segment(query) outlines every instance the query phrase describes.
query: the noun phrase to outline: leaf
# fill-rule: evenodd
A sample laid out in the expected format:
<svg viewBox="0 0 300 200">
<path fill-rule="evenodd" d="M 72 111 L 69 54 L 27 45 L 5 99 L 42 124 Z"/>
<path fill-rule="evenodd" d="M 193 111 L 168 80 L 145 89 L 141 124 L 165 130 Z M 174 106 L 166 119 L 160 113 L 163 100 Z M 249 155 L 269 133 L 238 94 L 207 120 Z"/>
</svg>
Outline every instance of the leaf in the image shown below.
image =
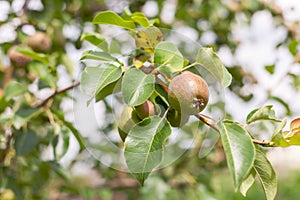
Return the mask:
<svg viewBox="0 0 300 200">
<path fill-rule="evenodd" d="M 300 130 L 300 118 L 299 117 L 294 119 L 293 119 L 290 124 L 290 130 L 292 131 L 296 131 Z"/>
<path fill-rule="evenodd" d="M 102 64 L 96 67 L 87 67 L 83 72 L 81 76 L 81 91 L 91 97 L 91 99 L 96 96 L 107 86 L 112 83 L 116 81 L 121 77 L 122 73 L 122 69 L 111 64 Z"/>
<path fill-rule="evenodd" d="M 274 106 L 270 105 L 268 105 L 254 110 L 249 113 L 246 120 L 246 123 L 249 124 L 259 120 L 269 120 L 277 122 L 280 122 L 280 120 L 276 119 L 275 115 L 275 111 L 271 108 Z"/>
<path fill-rule="evenodd" d="M 112 83 L 111 83 L 103 88 L 95 97 L 96 102 L 103 100 L 104 98 L 114 93 L 116 93 L 121 91 L 121 81 L 120 79 L 116 81 Z"/>
<path fill-rule="evenodd" d="M 83 53 L 81 58 L 79 59 L 82 60 L 90 59 L 93 60 L 97 60 L 107 62 L 118 62 L 118 59 L 105 52 L 95 51 L 90 50 L 88 51 L 87 51 Z"/>
<path fill-rule="evenodd" d="M 62 178 L 65 180 L 70 180 L 70 176 L 71 177 L 68 171 L 59 164 L 57 162 L 53 161 L 48 161 L 47 163 L 53 171 L 57 174 Z"/>
<path fill-rule="evenodd" d="M 102 11 L 104 12 L 99 12 L 94 18 L 92 22 L 92 23 L 97 24 L 105 24 L 114 25 L 131 30 L 133 30 L 136 28 L 134 23 L 133 21 L 125 20 L 118 15 L 114 12 L 110 11 Z"/>
<path fill-rule="evenodd" d="M 290 146 L 289 142 L 286 140 L 286 136 L 285 132 L 282 132 L 282 129 L 285 127 L 286 123 L 286 119 L 282 121 L 278 126 L 274 132 L 272 137 L 271 142 L 273 142 L 277 145 L 276 146 L 282 147 L 286 147 Z"/>
<path fill-rule="evenodd" d="M 161 42 L 163 36 L 162 32 L 156 27 L 152 26 L 145 29 L 137 31 L 137 32 L 134 37 L 137 48 L 144 50 L 147 52 L 153 53 L 156 46 L 159 42 Z"/>
<path fill-rule="evenodd" d="M 9 101 L 6 100 L 6 96 L 2 96 L 2 98 L 0 95 L 0 113 L 4 112 L 4 110 L 5 110 L 8 105 L 9 107 Z M 2 122 L 3 116 L 0 115 L 0 122 Z"/>
<path fill-rule="evenodd" d="M 155 78 L 152 74 L 148 74 L 148 75 L 144 73 L 140 70 L 135 68 L 132 68 L 126 72 L 122 80 L 121 90 L 125 103 L 130 106 L 136 106 L 141 104 L 147 100 L 150 97 L 154 90 L 155 84 Z"/>
<path fill-rule="evenodd" d="M 289 144 L 291 145 L 295 145 L 300 146 L 300 131 L 298 131 L 294 133 L 292 137 L 289 138 Z"/>
<path fill-rule="evenodd" d="M 256 173 L 254 169 L 253 168 L 248 176 L 242 183 L 239 190 L 240 190 L 241 194 L 246 197 L 246 194 L 249 189 L 250 189 L 253 184 L 254 184 L 255 180 Z"/>
<path fill-rule="evenodd" d="M 120 42 L 115 39 L 112 39 L 109 45 L 109 49 L 108 52 L 112 54 L 121 54 L 121 48 L 122 50 L 120 43 Z"/>
<path fill-rule="evenodd" d="M 158 84 L 155 84 L 155 92 L 160 98 L 163 102 L 164 103 L 168 106 L 169 106 L 168 98 L 168 94 L 166 90 L 164 90 L 162 86 Z M 159 101 L 158 104 L 161 104 Z"/>
<path fill-rule="evenodd" d="M 285 136 L 288 137 L 289 143 L 291 145 L 300 145 L 300 118 L 296 118 L 292 120 L 290 124 L 290 132 L 288 133 L 291 133 Z"/>
<path fill-rule="evenodd" d="M 26 87 L 25 87 L 19 83 L 14 81 L 10 82 L 5 88 L 4 93 L 6 101 L 8 101 L 14 98 L 15 97 L 19 96 L 23 94 L 27 91 Z"/>
<path fill-rule="evenodd" d="M 219 139 L 220 135 L 214 130 L 210 128 L 204 132 L 202 137 L 203 137 L 200 150 L 199 151 L 198 156 L 199 158 L 203 158 L 209 154 L 214 147 L 217 142 Z"/>
<path fill-rule="evenodd" d="M 287 102 L 282 99 L 276 96 L 270 96 L 269 99 L 272 100 L 276 101 L 282 105 L 286 110 L 286 115 L 290 116 L 292 113 L 291 108 L 290 110 L 289 104 L 285 103 Z"/>
<path fill-rule="evenodd" d="M 24 156 L 30 153 L 34 150 L 36 145 L 38 142 L 38 138 L 36 134 L 31 130 L 27 130 L 29 131 L 17 131 L 15 137 L 16 139 L 15 144 L 16 154 L 19 156 Z"/>
<path fill-rule="evenodd" d="M 238 189 L 252 168 L 255 156 L 255 148 L 250 137 L 248 132 L 239 124 L 235 122 L 229 121 L 223 121 L 220 125 L 220 131 L 222 142 L 225 152 L 228 166 L 233 176 L 235 188 Z"/>
<path fill-rule="evenodd" d="M 145 67 L 144 64 L 147 61 L 151 58 L 151 54 L 150 53 L 142 52 L 144 53 L 135 54 L 137 55 L 133 58 L 133 62 L 134 66 L 138 67 L 136 68 Z M 152 66 L 150 67 L 150 66 L 146 68 L 148 69 L 152 69 Z"/>
<path fill-rule="evenodd" d="M 163 158 L 163 147 L 166 140 L 171 133 L 171 128 L 169 123 L 164 119 L 157 116 L 153 116 L 148 118 L 147 118 L 133 127 L 130 131 L 125 141 L 125 150 L 124 154 L 127 165 L 129 170 L 138 181 L 143 185 L 145 180 L 146 180 L 152 170 L 159 165 Z"/>
<path fill-rule="evenodd" d="M 274 74 L 275 70 L 275 65 L 273 64 L 274 65 L 269 65 L 265 66 L 265 70 L 271 74 Z"/>
<path fill-rule="evenodd" d="M 39 61 L 46 65 L 50 65 L 50 63 L 49 56 L 45 54 L 39 53 L 37 53 L 28 48 L 23 48 L 17 47 L 16 50 L 21 53 L 37 61 Z"/>
<path fill-rule="evenodd" d="M 135 12 L 130 16 L 133 21 L 139 24 L 143 27 L 146 28 L 150 26 L 151 24 L 145 15 L 141 12 Z"/>
<path fill-rule="evenodd" d="M 175 72 L 180 71 L 182 70 L 184 62 L 184 58 L 180 52 L 174 44 L 170 42 L 160 42 L 156 47 L 154 53 L 154 63 L 159 65 L 157 70 L 163 73 L 164 74 L 169 75 Z"/>
<path fill-rule="evenodd" d="M 80 150 L 83 150 L 85 148 L 84 141 L 81 135 L 78 131 L 73 125 L 73 124 L 69 122 L 64 119 L 64 114 L 61 112 L 57 110 L 51 109 L 52 112 L 56 118 L 60 120 L 63 124 L 65 126 L 71 131 L 77 140 L 80 146 Z"/>
<path fill-rule="evenodd" d="M 69 132 L 70 132 L 66 127 L 62 127 L 60 133 L 61 133 L 60 136 L 61 136 L 60 138 L 57 134 L 54 140 L 55 140 L 53 147 L 54 155 L 55 159 L 58 160 L 60 159 L 66 154 L 69 147 L 70 141 Z M 62 152 L 59 152 L 60 149 L 57 148 L 58 142 L 61 138 L 62 140 Z"/>
<path fill-rule="evenodd" d="M 54 76 L 50 73 L 49 67 L 41 63 L 31 63 L 29 68 L 30 72 L 35 74 L 43 81 L 48 84 L 51 88 L 55 88 L 56 87 L 56 83 L 58 78 Z"/>
<path fill-rule="evenodd" d="M 198 52 L 196 59 L 196 63 L 200 64 L 202 66 L 212 74 L 221 84 L 224 88 L 228 87 L 231 84 L 232 78 L 231 74 L 228 71 L 224 66 L 222 63 L 222 62 L 218 56 L 213 50 L 214 49 L 207 47 L 209 48 L 201 48 Z"/>
<path fill-rule="evenodd" d="M 74 71 L 74 64 L 72 60 L 70 58 L 66 53 L 63 53 L 61 56 L 61 61 L 62 63 L 65 67 L 67 71 L 70 75 L 72 75 Z"/>
<path fill-rule="evenodd" d="M 272 137 L 271 142 L 273 142 L 277 145 L 275 146 L 286 147 L 290 146 L 290 144 L 286 141 L 285 136 L 284 134 L 283 136 L 283 131 L 282 131 L 286 124 L 286 119 L 284 119 L 278 126 L 275 130 Z"/>
<path fill-rule="evenodd" d="M 18 129 L 19 129 L 24 125 L 30 120 L 34 117 L 40 114 L 41 112 L 41 110 L 37 108 L 33 108 L 29 107 L 26 106 L 19 109 L 15 114 L 13 118 L 13 124 L 17 130 Z"/>
<path fill-rule="evenodd" d="M 254 168 L 262 184 L 265 194 L 267 200 L 272 200 L 275 198 L 277 191 L 277 176 L 271 164 L 266 157 L 262 151 L 258 149 L 256 149 L 256 156 L 254 164 Z"/>
<path fill-rule="evenodd" d="M 108 51 L 108 45 L 104 38 L 102 38 L 100 34 L 96 33 L 83 33 L 81 36 L 80 40 L 84 40 L 97 47 L 103 50 L 104 51 Z"/>
</svg>

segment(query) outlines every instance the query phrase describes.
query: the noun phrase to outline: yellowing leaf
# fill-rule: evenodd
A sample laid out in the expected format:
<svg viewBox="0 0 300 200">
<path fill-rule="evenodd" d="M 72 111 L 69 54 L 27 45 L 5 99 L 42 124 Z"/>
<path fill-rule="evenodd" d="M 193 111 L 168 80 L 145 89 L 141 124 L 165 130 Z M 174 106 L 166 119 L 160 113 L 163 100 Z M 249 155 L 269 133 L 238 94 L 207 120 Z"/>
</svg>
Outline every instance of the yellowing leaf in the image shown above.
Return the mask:
<svg viewBox="0 0 300 200">
<path fill-rule="evenodd" d="M 138 31 L 135 36 L 135 41 L 137 48 L 144 50 L 151 53 L 155 51 L 154 50 L 156 46 L 159 42 L 161 42 L 163 36 L 160 30 L 157 28 L 153 26 L 152 26 L 145 29 L 141 30 Z"/>
</svg>

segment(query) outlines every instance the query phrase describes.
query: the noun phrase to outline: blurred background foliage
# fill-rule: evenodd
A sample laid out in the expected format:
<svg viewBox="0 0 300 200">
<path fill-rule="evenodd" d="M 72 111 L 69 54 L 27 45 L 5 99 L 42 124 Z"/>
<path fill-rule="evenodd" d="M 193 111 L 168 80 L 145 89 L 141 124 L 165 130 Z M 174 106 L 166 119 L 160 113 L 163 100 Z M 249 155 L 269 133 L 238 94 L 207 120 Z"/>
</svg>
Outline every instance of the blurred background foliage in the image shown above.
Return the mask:
<svg viewBox="0 0 300 200">
<path fill-rule="evenodd" d="M 111 10 L 121 14 L 126 6 L 132 11 L 141 11 L 151 18 L 159 18 L 159 26 L 179 32 L 202 46 L 212 46 L 219 54 L 224 63 L 233 76 L 233 82 L 228 91 L 222 91 L 226 98 L 213 102 L 208 109 L 213 113 L 218 106 L 225 111 L 228 117 L 237 120 L 244 120 L 247 112 L 262 104 L 269 103 L 275 104 L 275 110 L 279 110 L 279 117 L 294 118 L 300 109 L 298 101 L 300 84 L 299 18 L 293 18 L 290 14 L 300 9 L 289 0 L 285 4 L 280 1 L 248 0 L 188 0 L 184 1 L 168 0 L 149 1 L 145 0 L 106 0 L 55 0 L 51 1 L 41 0 L 0 1 L 1 14 L 0 19 L 0 138 L 0 199 L 173 199 L 261 199 L 265 197 L 258 183 L 249 191 L 247 198 L 235 192 L 228 172 L 222 147 L 217 143 L 210 153 L 204 157 L 199 155 L 200 148 L 204 141 L 207 129 L 200 125 L 201 134 L 191 135 L 192 126 L 187 128 L 188 133 L 180 139 L 188 141 L 196 137 L 196 145 L 192 148 L 185 149 L 184 155 L 167 167 L 159 170 L 151 176 L 143 188 L 126 173 L 115 170 L 112 163 L 111 168 L 92 156 L 79 145 L 71 145 L 85 136 L 86 142 L 93 142 L 82 131 L 78 132 L 70 121 L 74 102 L 80 101 L 80 96 L 60 90 L 70 86 L 76 88 L 79 75 L 85 66 L 79 61 L 81 54 L 88 45 L 80 40 L 82 33 L 95 31 L 105 35 L 120 30 L 105 26 L 92 25 L 91 21 L 98 11 Z M 297 188 L 300 183 L 300 173 L 285 166 L 291 163 L 281 163 L 279 174 L 279 191 L 276 199 L 297 199 L 300 193 Z M 45 32 L 53 45 L 45 52 L 41 52 L 28 48 L 28 38 L 36 32 Z M 10 60 L 8 50 L 15 45 L 19 46 L 19 51 L 33 59 L 27 67 L 19 66 Z M 98 131 L 107 135 L 116 128 L 113 118 L 110 113 L 115 108 L 106 103 L 103 107 L 106 121 Z M 269 51 L 266 40 L 279 32 L 280 36 L 270 45 L 273 49 Z M 98 144 L 98 151 L 109 157 L 112 150 Z M 259 20 L 269 18 L 265 27 L 271 26 L 271 32 L 261 26 L 256 26 Z M 44 102 L 44 98 L 56 91 L 56 96 Z M 257 132 L 268 130 L 269 125 L 263 124 Z M 117 53 L 121 39 L 112 45 Z M 71 160 L 64 160 L 67 153 L 74 154 Z M 264 52 L 272 52 L 261 55 L 266 61 L 256 56 Z M 249 44 L 254 44 L 252 48 L 247 49 Z M 269 135 L 260 134 L 263 139 Z M 244 53 L 243 47 L 249 51 Z"/>
</svg>

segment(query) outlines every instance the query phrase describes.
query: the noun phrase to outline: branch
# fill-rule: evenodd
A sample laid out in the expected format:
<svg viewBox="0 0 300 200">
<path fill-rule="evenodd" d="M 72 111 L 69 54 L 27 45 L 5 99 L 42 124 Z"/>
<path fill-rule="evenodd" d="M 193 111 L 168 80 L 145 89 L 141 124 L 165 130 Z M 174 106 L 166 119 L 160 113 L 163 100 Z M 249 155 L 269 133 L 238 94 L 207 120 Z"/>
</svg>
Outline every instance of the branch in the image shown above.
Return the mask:
<svg viewBox="0 0 300 200">
<path fill-rule="evenodd" d="M 220 130 L 211 117 L 203 115 L 204 114 L 198 114 L 194 116 L 196 117 L 201 121 L 212 128 L 219 133 L 220 133 Z M 252 138 L 252 142 L 259 145 L 266 147 L 274 147 L 277 146 L 273 143 L 275 142 L 267 141 L 262 141 L 255 139 Z"/>
<path fill-rule="evenodd" d="M 220 133 L 220 130 L 219 129 L 211 117 L 206 116 L 202 114 L 198 114 L 194 116 L 196 117 L 201 121 L 212 128 L 216 131 Z"/>
<path fill-rule="evenodd" d="M 68 86 L 65 88 L 58 90 L 57 90 L 52 94 L 45 99 L 33 106 L 34 107 L 39 108 L 45 106 L 49 100 L 53 98 L 57 95 L 65 92 L 76 87 L 81 83 L 79 82 L 74 82 L 69 86 Z"/>
</svg>

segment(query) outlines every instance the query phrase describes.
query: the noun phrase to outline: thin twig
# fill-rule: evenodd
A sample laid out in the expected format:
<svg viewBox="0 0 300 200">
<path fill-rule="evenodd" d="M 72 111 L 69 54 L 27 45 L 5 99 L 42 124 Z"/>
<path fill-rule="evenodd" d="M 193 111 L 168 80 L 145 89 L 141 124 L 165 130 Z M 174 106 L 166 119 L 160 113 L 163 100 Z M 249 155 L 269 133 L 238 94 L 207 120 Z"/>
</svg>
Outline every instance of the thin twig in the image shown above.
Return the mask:
<svg viewBox="0 0 300 200">
<path fill-rule="evenodd" d="M 266 147 L 275 147 L 276 146 L 274 142 L 268 141 L 261 141 L 256 139 L 252 139 L 252 142 L 259 145 Z"/>
<path fill-rule="evenodd" d="M 212 128 L 216 131 L 220 133 L 220 131 L 216 124 L 215 123 L 212 119 L 212 118 L 209 117 L 201 114 L 198 114 L 194 116 L 197 117 L 200 121 L 204 122 L 204 123 Z"/>
<path fill-rule="evenodd" d="M 45 99 L 41 102 L 35 105 L 34 106 L 34 107 L 39 108 L 45 106 L 49 100 L 53 98 L 57 95 L 65 92 L 76 87 L 81 83 L 79 82 L 75 82 L 65 88 L 58 90 L 57 90 L 52 94 Z"/>
</svg>

